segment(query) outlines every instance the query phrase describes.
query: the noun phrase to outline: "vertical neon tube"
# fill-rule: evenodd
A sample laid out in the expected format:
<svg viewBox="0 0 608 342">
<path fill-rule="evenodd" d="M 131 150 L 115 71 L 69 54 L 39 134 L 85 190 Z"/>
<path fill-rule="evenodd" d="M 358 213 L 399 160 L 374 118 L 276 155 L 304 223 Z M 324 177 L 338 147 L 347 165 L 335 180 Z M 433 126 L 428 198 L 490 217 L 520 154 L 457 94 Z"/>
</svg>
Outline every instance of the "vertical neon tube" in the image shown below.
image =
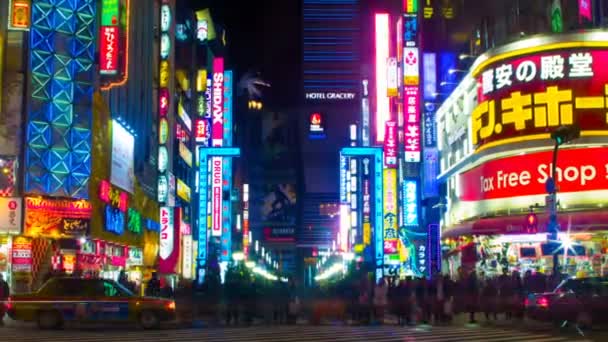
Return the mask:
<svg viewBox="0 0 608 342">
<path fill-rule="evenodd" d="M 376 141 L 381 143 L 384 139 L 385 129 L 385 122 L 390 119 L 390 106 L 389 99 L 387 95 L 387 60 L 389 57 L 389 15 L 385 13 L 379 13 L 375 15 L 375 48 L 376 67 L 375 71 L 376 85 L 376 109 L 375 113 L 376 117 Z"/>
</svg>

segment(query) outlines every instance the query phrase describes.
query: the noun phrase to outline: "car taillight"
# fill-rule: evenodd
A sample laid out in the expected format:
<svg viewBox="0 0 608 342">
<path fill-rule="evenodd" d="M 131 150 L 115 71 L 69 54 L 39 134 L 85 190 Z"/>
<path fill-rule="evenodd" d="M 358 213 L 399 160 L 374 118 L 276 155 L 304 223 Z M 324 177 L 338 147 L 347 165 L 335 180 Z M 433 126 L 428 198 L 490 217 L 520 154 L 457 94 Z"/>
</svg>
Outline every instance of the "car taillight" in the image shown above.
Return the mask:
<svg viewBox="0 0 608 342">
<path fill-rule="evenodd" d="M 541 297 L 536 300 L 536 304 L 541 307 L 547 308 L 549 305 L 549 300 L 545 297 Z"/>
<path fill-rule="evenodd" d="M 176 306 L 175 307 L 175 303 L 176 302 L 172 301 L 166 304 L 166 308 L 169 310 L 175 310 Z"/>
</svg>

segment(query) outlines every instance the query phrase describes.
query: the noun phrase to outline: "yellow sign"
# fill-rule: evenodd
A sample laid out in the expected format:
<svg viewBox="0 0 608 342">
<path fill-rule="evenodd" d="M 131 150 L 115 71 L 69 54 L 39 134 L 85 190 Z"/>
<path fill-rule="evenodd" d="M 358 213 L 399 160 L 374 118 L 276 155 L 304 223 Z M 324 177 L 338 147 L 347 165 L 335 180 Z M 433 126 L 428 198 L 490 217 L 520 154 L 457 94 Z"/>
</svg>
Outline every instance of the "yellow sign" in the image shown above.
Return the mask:
<svg viewBox="0 0 608 342">
<path fill-rule="evenodd" d="M 31 6 L 31 0 L 10 0 L 9 11 L 9 22 L 8 29 L 13 30 L 27 30 L 30 28 Z"/>
<path fill-rule="evenodd" d="M 211 14 L 209 9 L 205 9 L 196 12 L 197 21 L 206 21 L 207 25 L 207 40 L 212 40 L 216 38 L 216 33 L 214 24 L 212 19 Z"/>
<path fill-rule="evenodd" d="M 196 84 L 196 91 L 199 92 L 205 92 L 207 87 L 207 70 L 205 69 L 200 69 L 197 71 Z"/>
<path fill-rule="evenodd" d="M 371 224 L 369 223 L 363 223 L 363 242 L 366 246 L 367 245 L 371 244 Z"/>
<path fill-rule="evenodd" d="M 169 83 L 170 75 L 170 70 L 168 61 L 162 61 L 160 64 L 160 70 L 159 85 L 162 89 L 168 87 Z"/>
<path fill-rule="evenodd" d="M 176 190 L 178 197 L 182 198 L 184 201 L 189 202 L 191 201 L 191 190 L 189 186 L 177 177 L 177 183 Z"/>
<path fill-rule="evenodd" d="M 383 174 L 383 202 L 384 216 L 383 220 L 384 232 L 384 241 L 398 239 L 397 232 L 398 227 L 397 214 L 397 209 L 398 205 L 397 200 L 397 169 L 384 169 Z M 397 252 L 395 247 L 395 252 Z"/>
</svg>

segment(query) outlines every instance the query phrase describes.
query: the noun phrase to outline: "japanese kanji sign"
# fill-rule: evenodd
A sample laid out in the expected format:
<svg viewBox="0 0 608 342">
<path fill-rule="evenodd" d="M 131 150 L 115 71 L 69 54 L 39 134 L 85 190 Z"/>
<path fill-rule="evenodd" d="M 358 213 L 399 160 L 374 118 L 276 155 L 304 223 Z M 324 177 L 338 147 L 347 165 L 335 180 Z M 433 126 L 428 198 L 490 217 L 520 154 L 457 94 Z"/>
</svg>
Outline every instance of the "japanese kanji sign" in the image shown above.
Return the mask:
<svg viewBox="0 0 608 342">
<path fill-rule="evenodd" d="M 471 116 L 471 140 L 477 150 L 516 141 L 538 139 L 544 134 L 558 126 L 577 124 L 583 130 L 608 130 L 608 69 L 601 64 L 608 56 L 608 51 L 588 49 L 578 50 L 554 50 L 506 59 L 498 59 L 475 70 L 473 76 L 477 78 L 478 90 L 478 103 Z"/>
<path fill-rule="evenodd" d="M 118 62 L 119 40 L 119 26 L 101 26 L 100 45 L 100 74 L 111 75 L 118 73 Z"/>
<path fill-rule="evenodd" d="M 404 113 L 405 159 L 406 162 L 420 162 L 420 146 L 421 142 L 420 127 L 419 89 L 417 86 L 404 86 Z"/>
<path fill-rule="evenodd" d="M 384 163 L 385 167 L 390 168 L 396 168 L 397 166 L 398 147 L 397 140 L 397 125 L 396 121 L 388 121 L 385 123 L 385 127 L 386 137 L 384 143 Z"/>
<path fill-rule="evenodd" d="M 398 227 L 397 216 L 397 174 L 396 169 L 384 169 L 383 174 L 383 190 L 384 199 L 383 197 L 384 216 L 383 220 L 384 234 L 384 254 L 392 254 L 397 252 L 396 247 L 396 242 L 398 238 L 397 231 Z"/>
</svg>

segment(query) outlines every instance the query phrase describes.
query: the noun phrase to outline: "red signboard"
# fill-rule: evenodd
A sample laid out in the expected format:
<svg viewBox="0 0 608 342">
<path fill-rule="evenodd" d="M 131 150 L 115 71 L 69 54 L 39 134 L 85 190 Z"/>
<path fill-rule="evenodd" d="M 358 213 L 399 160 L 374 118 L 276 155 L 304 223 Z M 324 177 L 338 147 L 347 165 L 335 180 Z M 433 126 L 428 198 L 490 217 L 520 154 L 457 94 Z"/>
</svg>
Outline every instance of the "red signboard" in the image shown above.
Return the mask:
<svg viewBox="0 0 608 342">
<path fill-rule="evenodd" d="M 223 142 L 224 120 L 223 114 L 224 108 L 224 80 L 223 76 L 224 70 L 224 58 L 215 58 L 213 61 L 213 70 L 212 93 L 212 146 L 222 146 Z"/>
<path fill-rule="evenodd" d="M 198 143 L 206 143 L 210 137 L 210 129 L 209 122 L 208 120 L 203 118 L 204 119 L 197 119 L 195 122 L 194 132 L 195 136 L 195 141 Z"/>
<path fill-rule="evenodd" d="M 397 123 L 394 121 L 387 121 L 385 124 L 385 129 L 384 152 L 384 161 L 385 167 L 392 168 L 396 168 L 397 166 L 398 145 L 397 144 Z"/>
<path fill-rule="evenodd" d="M 118 73 L 119 32 L 119 26 L 101 26 L 100 43 L 100 73 L 106 75 L 114 75 Z"/>
<path fill-rule="evenodd" d="M 103 202 L 112 206 L 119 209 L 123 213 L 127 211 L 128 207 L 128 193 L 124 192 L 117 189 L 113 189 L 109 181 L 105 180 L 100 181 L 99 197 Z"/>
<path fill-rule="evenodd" d="M 601 62 L 608 59 L 608 51 L 578 48 L 554 50 L 499 60 L 480 67 L 474 71 L 478 86 L 478 104 L 471 114 L 471 135 L 473 145 L 478 149 L 483 146 L 487 148 L 517 141 L 549 138 L 548 133 L 559 126 L 577 124 L 583 131 L 608 131 L 608 124 L 606 113 L 608 107 L 607 94 L 608 70 Z"/>
<path fill-rule="evenodd" d="M 460 200 L 465 201 L 475 201 L 533 195 L 541 195 L 546 193 L 545 184 L 547 178 L 551 176 L 552 151 L 545 151 L 493 160 L 466 172 L 458 176 L 461 187 Z M 560 150 L 557 166 L 556 181 L 560 193 L 576 192 L 598 190 L 604 190 L 608 188 L 608 148 L 602 147 L 600 148 L 570 149 Z"/>
<path fill-rule="evenodd" d="M 420 131 L 420 117 L 419 90 L 418 86 L 404 86 L 404 118 L 405 126 L 404 124 L 405 148 L 405 162 L 420 162 L 420 157 L 421 151 L 420 144 L 421 140 Z"/>
</svg>

